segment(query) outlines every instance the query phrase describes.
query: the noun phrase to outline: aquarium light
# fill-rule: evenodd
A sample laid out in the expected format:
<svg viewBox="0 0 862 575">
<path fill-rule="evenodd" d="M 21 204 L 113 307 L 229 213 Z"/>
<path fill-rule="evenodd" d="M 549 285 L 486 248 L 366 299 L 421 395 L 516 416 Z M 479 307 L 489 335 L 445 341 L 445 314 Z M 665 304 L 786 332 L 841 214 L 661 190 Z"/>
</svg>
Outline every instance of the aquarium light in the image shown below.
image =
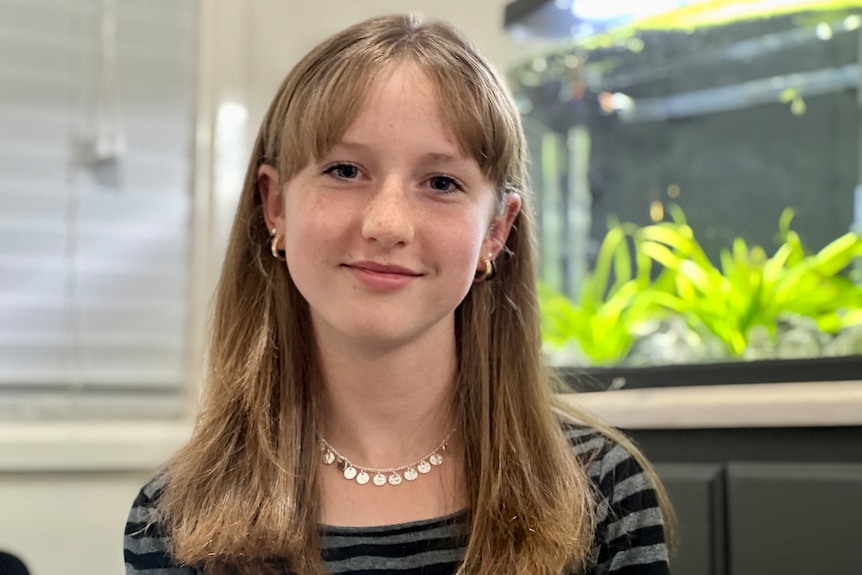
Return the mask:
<svg viewBox="0 0 862 575">
<path fill-rule="evenodd" d="M 612 23 L 616 24 L 658 15 L 668 11 L 703 2 L 706 0 L 618 0 L 612 3 L 605 0 L 574 0 L 571 4 L 571 13 L 580 20 L 598 23 Z"/>
</svg>

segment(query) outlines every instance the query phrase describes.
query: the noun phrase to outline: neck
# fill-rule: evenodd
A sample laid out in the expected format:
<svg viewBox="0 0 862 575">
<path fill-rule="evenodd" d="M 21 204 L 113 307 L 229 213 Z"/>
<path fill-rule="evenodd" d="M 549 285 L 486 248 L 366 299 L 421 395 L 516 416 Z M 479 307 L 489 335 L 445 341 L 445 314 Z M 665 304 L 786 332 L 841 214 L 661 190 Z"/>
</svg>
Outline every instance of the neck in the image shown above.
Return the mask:
<svg viewBox="0 0 862 575">
<path fill-rule="evenodd" d="M 454 427 L 452 409 L 454 376 L 456 371 L 454 336 L 389 348 L 362 348 L 318 342 L 324 381 L 321 434 L 330 443 L 353 460 L 366 466 L 383 467 L 398 465 L 424 455 L 439 444 Z"/>
</svg>

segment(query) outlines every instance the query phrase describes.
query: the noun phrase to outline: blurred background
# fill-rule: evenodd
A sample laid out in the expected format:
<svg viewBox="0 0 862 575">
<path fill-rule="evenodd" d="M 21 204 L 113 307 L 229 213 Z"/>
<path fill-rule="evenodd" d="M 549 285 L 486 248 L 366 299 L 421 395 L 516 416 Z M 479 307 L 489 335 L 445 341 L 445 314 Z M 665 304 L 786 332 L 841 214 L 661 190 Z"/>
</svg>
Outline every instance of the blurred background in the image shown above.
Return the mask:
<svg viewBox="0 0 862 575">
<path fill-rule="evenodd" d="M 804 552 L 814 567 L 790 553 L 780 568 L 764 558 L 767 530 L 779 549 L 786 533 L 832 542 L 832 573 L 858 573 L 862 551 L 844 533 L 859 521 L 845 501 L 862 495 L 862 388 L 862 293 L 860 273 L 862 218 L 859 99 L 862 4 L 855 0 L 478 0 L 326 0 L 0 0 L 0 549 L 20 556 L 34 575 L 105 575 L 123 572 L 122 537 L 126 513 L 139 488 L 190 433 L 200 387 L 207 315 L 251 146 L 269 100 L 292 65 L 324 37 L 369 16 L 410 10 L 447 20 L 459 27 L 505 73 L 525 122 L 539 225 L 541 301 L 547 358 L 580 390 L 806 382 L 834 382 L 833 405 L 807 394 L 775 420 L 767 402 L 749 404 L 764 420 L 721 412 L 714 421 L 697 423 L 718 395 L 702 401 L 704 412 L 672 402 L 655 408 L 650 422 L 610 410 L 612 423 L 632 429 L 672 490 L 684 527 L 678 574 L 817 573 L 819 543 Z M 832 503 L 801 510 L 785 502 L 812 502 L 826 491 Z"/>
</svg>

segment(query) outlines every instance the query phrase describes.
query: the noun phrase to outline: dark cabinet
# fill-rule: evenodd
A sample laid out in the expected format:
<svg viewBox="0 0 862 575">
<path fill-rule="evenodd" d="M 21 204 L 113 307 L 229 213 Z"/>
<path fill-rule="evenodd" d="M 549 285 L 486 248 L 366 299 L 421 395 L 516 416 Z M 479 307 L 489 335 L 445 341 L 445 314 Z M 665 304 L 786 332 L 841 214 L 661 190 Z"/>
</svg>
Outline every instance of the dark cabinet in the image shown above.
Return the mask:
<svg viewBox="0 0 862 575">
<path fill-rule="evenodd" d="M 654 464 L 667 489 L 678 516 L 680 540 L 677 555 L 670 566 L 673 575 L 862 575 L 862 427 L 826 429 L 649 430 L 629 432 Z"/>
<path fill-rule="evenodd" d="M 656 464 L 656 470 L 663 482 L 673 503 L 679 526 L 677 553 L 672 561 L 673 574 L 696 575 L 725 575 L 725 504 L 724 471 L 720 464 L 680 464 Z"/>
<path fill-rule="evenodd" d="M 786 575 L 828 574 L 833 575 L 862 575 L 862 464 L 790 463 L 738 463 L 727 466 L 727 531 L 729 539 L 730 572 L 734 575 L 759 575 L 771 573 Z"/>
</svg>

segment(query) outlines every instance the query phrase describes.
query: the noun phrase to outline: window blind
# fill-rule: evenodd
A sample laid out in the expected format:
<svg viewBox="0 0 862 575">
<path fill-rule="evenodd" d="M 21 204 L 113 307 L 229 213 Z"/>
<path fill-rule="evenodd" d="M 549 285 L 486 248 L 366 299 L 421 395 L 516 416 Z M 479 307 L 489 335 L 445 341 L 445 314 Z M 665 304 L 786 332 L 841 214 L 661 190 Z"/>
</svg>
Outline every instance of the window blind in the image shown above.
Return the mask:
<svg viewBox="0 0 862 575">
<path fill-rule="evenodd" d="M 0 0 L 0 414 L 104 413 L 108 415 L 166 413 L 181 409 L 182 387 L 187 379 L 195 82 L 196 11 L 193 0 Z"/>
</svg>

